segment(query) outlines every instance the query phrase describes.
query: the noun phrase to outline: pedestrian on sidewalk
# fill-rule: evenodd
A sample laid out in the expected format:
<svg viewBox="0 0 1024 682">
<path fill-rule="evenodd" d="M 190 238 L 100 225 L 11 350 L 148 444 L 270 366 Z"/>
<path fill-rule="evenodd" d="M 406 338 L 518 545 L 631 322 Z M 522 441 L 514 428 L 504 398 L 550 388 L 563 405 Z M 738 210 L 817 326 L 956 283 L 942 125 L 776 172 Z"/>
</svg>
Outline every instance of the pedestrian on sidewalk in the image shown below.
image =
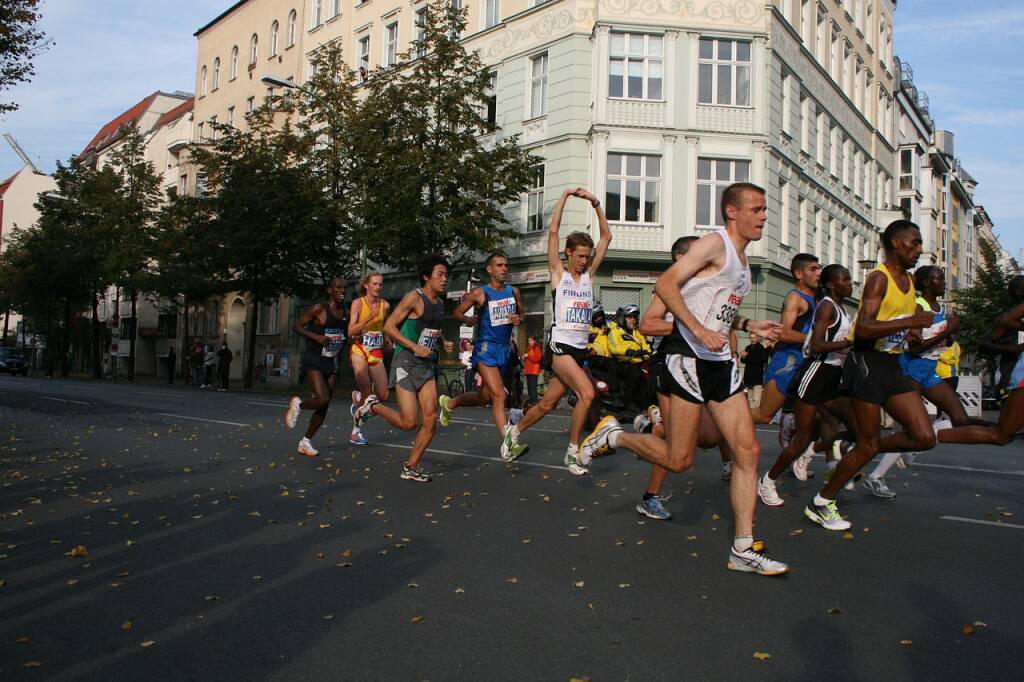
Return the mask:
<svg viewBox="0 0 1024 682">
<path fill-rule="evenodd" d="M 173 344 L 169 349 L 166 360 L 168 371 L 168 384 L 173 384 L 173 382 L 176 366 L 176 353 Z"/>
<path fill-rule="evenodd" d="M 542 357 L 542 351 L 534 336 L 530 335 L 528 339 L 527 351 L 523 356 L 524 371 L 527 381 L 528 399 L 530 404 L 537 402 L 539 400 L 538 391 L 538 382 Z"/>
<path fill-rule="evenodd" d="M 204 359 L 204 388 L 214 386 L 213 376 L 217 363 L 217 354 L 210 345 L 205 348 L 207 348 Z"/>
<path fill-rule="evenodd" d="M 233 353 L 229 348 L 226 340 L 217 354 L 218 362 L 218 368 L 221 387 L 217 390 L 224 392 L 229 389 L 230 371 L 230 365 L 233 359 Z"/>
<path fill-rule="evenodd" d="M 189 362 L 191 377 L 191 385 L 195 387 L 203 387 L 203 377 L 204 353 L 202 341 L 197 337 L 193 342 L 189 358 Z"/>
</svg>

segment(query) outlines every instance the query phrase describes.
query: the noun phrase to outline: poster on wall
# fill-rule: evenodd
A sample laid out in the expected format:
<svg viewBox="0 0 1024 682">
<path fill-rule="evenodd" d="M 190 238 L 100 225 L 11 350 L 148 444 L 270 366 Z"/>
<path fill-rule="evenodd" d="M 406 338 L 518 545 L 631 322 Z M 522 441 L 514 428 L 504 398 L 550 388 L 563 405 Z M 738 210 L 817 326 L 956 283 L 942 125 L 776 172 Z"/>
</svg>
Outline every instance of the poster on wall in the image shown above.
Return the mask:
<svg viewBox="0 0 1024 682">
<path fill-rule="evenodd" d="M 462 365 L 467 369 L 471 367 L 471 362 L 473 347 L 473 341 L 474 329 L 472 325 L 460 325 L 459 332 L 459 358 Z M 469 294 L 468 290 L 460 295 L 460 304 L 465 302 Z M 471 307 L 466 312 L 467 317 L 475 317 L 475 307 Z"/>
</svg>

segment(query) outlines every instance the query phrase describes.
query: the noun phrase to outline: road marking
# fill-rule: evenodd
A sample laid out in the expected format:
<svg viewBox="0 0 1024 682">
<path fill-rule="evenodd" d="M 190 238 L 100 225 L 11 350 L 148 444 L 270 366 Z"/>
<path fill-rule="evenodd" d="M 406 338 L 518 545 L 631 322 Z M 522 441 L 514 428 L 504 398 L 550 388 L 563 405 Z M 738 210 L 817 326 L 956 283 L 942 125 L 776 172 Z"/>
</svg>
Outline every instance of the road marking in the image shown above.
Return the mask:
<svg viewBox="0 0 1024 682">
<path fill-rule="evenodd" d="M 916 461 L 910 466 L 915 467 L 925 467 L 947 469 L 982 473 L 986 473 L 1010 475 L 1024 475 L 1024 471 L 1006 470 L 998 470 L 949 465 L 936 464 L 932 463 L 921 463 Z"/>
<path fill-rule="evenodd" d="M 529 466 L 568 471 L 567 467 L 528 461 L 518 459 L 511 462 L 507 462 L 499 457 L 491 457 L 462 452 L 427 448 L 425 452 L 465 457 L 496 462 L 507 464 L 519 464 Z M 379 445 L 411 450 L 412 446 L 390 443 L 382 443 Z"/>
<path fill-rule="evenodd" d="M 176 392 L 161 392 L 141 391 L 137 391 L 138 394 L 144 395 L 155 396 L 163 398 L 174 397 L 179 397 L 179 394 Z"/>
<path fill-rule="evenodd" d="M 250 427 L 250 424 L 227 421 L 202 418 L 184 415 L 168 413 L 155 413 L 161 416 L 165 416 L 173 418 L 198 421 L 203 422 L 243 427 Z"/>
<path fill-rule="evenodd" d="M 464 419 L 451 418 L 451 422 L 456 423 L 469 424 L 481 426 L 493 426 L 493 421 L 481 422 Z M 539 428 L 531 428 L 526 431 L 531 432 L 538 432 L 558 434 L 567 434 L 566 430 L 554 430 Z"/>
<path fill-rule="evenodd" d="M 952 516 L 941 516 L 940 519 L 945 520 L 993 526 L 1011 528 L 1024 530 L 1024 525 L 983 520 Z"/>
<path fill-rule="evenodd" d="M 67 403 L 72 403 L 82 405 L 91 405 L 92 403 L 74 400 L 51 397 L 45 396 L 41 399 Z"/>
<path fill-rule="evenodd" d="M 250 401 L 246 401 L 245 404 L 252 405 L 269 406 L 273 407 L 284 408 L 288 407 L 288 403 L 282 402 L 270 402 Z"/>
</svg>

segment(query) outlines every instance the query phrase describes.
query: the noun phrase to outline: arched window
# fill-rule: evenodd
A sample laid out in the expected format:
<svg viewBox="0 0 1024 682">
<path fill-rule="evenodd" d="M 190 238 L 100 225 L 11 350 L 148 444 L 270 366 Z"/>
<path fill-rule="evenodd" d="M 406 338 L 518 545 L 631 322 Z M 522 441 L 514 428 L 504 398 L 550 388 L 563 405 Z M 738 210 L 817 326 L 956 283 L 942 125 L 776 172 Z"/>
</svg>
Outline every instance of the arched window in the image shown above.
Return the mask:
<svg viewBox="0 0 1024 682">
<path fill-rule="evenodd" d="M 238 72 L 238 61 L 239 51 L 238 46 L 234 46 L 231 51 L 230 64 L 230 79 L 233 80 L 237 78 Z"/>
<path fill-rule="evenodd" d="M 207 95 L 207 76 L 208 74 L 206 65 L 201 68 L 200 82 L 199 87 L 200 97 Z"/>
<path fill-rule="evenodd" d="M 212 90 L 217 90 L 220 85 L 220 75 L 221 61 L 219 57 L 215 59 L 213 66 L 212 85 Z"/>
<path fill-rule="evenodd" d="M 297 12 L 293 10 L 289 13 L 288 20 L 288 26 L 287 47 L 295 46 L 297 25 Z"/>
<path fill-rule="evenodd" d="M 272 24 L 270 32 L 270 56 L 272 57 L 277 55 L 278 51 L 278 46 L 279 24 L 276 20 Z"/>
<path fill-rule="evenodd" d="M 253 65 L 256 64 L 258 56 L 258 35 L 254 33 L 251 38 L 250 45 L 250 49 L 249 64 Z"/>
</svg>

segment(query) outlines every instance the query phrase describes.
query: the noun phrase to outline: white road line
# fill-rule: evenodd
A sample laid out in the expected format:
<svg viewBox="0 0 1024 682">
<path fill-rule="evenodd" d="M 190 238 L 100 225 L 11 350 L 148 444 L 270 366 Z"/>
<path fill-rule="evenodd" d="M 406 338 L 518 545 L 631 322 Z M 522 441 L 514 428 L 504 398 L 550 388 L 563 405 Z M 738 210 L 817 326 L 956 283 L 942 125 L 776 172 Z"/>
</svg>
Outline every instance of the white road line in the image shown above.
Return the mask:
<svg viewBox="0 0 1024 682">
<path fill-rule="evenodd" d="M 513 462 L 506 462 L 498 457 L 491 457 L 462 452 L 428 448 L 425 452 L 472 458 L 496 462 L 504 464 L 513 464 L 545 468 L 568 471 L 566 467 L 522 460 L 518 459 Z M 412 446 L 390 443 L 380 443 L 381 446 L 394 447 L 411 450 Z"/>
<path fill-rule="evenodd" d="M 1024 530 L 1024 525 L 983 520 L 952 516 L 941 516 L 940 519 L 944 520 L 961 522 L 1009 528 Z"/>
<path fill-rule="evenodd" d="M 282 409 L 288 407 L 288 402 L 272 402 L 250 401 L 246 401 L 245 404 L 250 405 L 255 405 L 277 407 Z"/>
<path fill-rule="evenodd" d="M 932 463 L 915 462 L 910 466 L 915 467 L 925 467 L 947 469 L 982 473 L 986 473 L 1010 475 L 1024 476 L 1024 471 L 1008 470 L 999 470 L 949 465 L 936 464 Z"/>
<path fill-rule="evenodd" d="M 162 392 L 140 391 L 135 392 L 142 395 L 154 396 L 164 398 L 175 397 L 179 397 L 179 394 L 176 392 Z"/>
<path fill-rule="evenodd" d="M 243 427 L 250 427 L 250 424 L 227 421 L 202 418 L 184 415 L 168 413 L 155 413 L 161 416 L 165 416 L 173 418 L 220 424 Z"/>
<path fill-rule="evenodd" d="M 74 400 L 43 396 L 41 399 L 67 403 L 72 403 L 82 405 L 91 405 L 92 403 Z"/>
<path fill-rule="evenodd" d="M 481 426 L 492 426 L 494 425 L 492 421 L 481 422 L 464 419 L 451 418 L 451 422 L 456 423 L 469 424 Z M 559 434 L 566 434 L 567 430 L 554 430 L 539 428 L 534 428 L 530 427 L 525 433 L 537 432 Z"/>
</svg>

